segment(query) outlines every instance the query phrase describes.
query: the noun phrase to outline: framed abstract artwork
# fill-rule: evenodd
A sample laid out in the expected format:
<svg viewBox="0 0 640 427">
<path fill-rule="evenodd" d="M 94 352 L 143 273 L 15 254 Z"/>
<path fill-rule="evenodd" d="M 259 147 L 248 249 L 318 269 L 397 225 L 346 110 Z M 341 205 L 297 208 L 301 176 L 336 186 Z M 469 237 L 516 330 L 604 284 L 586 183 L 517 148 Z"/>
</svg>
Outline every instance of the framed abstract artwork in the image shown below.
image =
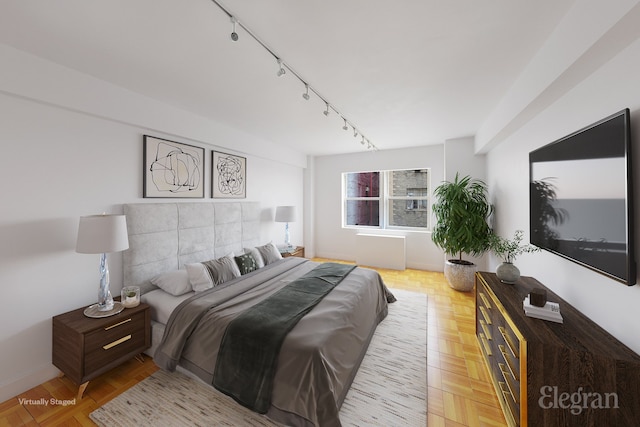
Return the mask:
<svg viewBox="0 0 640 427">
<path fill-rule="evenodd" d="M 246 198 L 246 158 L 216 151 L 212 151 L 212 179 L 212 191 L 212 198 Z"/>
<path fill-rule="evenodd" d="M 204 175 L 205 149 L 185 144 L 167 140 L 147 135 L 144 135 L 143 152 L 143 198 L 204 198 Z"/>
</svg>

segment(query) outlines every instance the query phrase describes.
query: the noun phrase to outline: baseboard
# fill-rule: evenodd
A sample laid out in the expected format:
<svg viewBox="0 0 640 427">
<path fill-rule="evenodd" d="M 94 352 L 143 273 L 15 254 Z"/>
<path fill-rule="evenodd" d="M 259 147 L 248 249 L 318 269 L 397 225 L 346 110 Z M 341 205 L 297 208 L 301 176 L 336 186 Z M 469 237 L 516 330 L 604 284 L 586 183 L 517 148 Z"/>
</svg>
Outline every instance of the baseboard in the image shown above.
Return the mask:
<svg viewBox="0 0 640 427">
<path fill-rule="evenodd" d="M 417 263 L 407 260 L 407 264 L 406 267 L 412 269 L 427 271 L 443 272 L 444 267 L 443 263 L 436 264 L 424 263 Z"/>
<path fill-rule="evenodd" d="M 14 379 L 0 385 L 0 402 L 3 402 L 12 398 L 18 395 L 58 376 L 60 372 L 57 368 L 50 363 L 42 366 L 21 377 Z"/>
<path fill-rule="evenodd" d="M 407 258 L 406 263 L 406 268 L 429 271 L 443 272 L 444 266 L 444 262 L 436 263 L 427 263 L 413 262 Z M 353 254 L 348 254 L 333 252 L 324 252 L 315 255 L 319 258 L 322 258 L 339 260 L 351 262 L 355 262 Z"/>
<path fill-rule="evenodd" d="M 355 258 L 353 254 L 348 254 L 333 252 L 324 252 L 320 253 L 315 253 L 316 257 L 321 258 L 337 260 L 345 261 L 350 262 L 355 262 Z M 305 256 L 306 254 L 306 249 L 305 251 Z"/>
</svg>

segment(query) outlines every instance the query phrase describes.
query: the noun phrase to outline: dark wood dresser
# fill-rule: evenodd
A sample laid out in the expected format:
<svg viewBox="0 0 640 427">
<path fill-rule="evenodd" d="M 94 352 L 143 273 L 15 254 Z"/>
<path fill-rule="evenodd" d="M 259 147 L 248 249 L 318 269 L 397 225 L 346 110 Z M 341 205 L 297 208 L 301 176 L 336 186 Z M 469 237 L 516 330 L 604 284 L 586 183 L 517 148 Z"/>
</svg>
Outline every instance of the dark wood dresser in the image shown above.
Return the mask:
<svg viewBox="0 0 640 427">
<path fill-rule="evenodd" d="M 501 283 L 494 273 L 480 272 L 476 274 L 476 335 L 506 419 L 510 426 L 580 427 L 593 426 L 637 426 L 640 421 L 640 357 L 603 329 L 533 278 L 523 276 L 513 285 Z M 522 301 L 534 287 L 546 290 L 548 301 L 559 302 L 563 323 L 557 323 L 525 316 Z"/>
<path fill-rule="evenodd" d="M 79 386 L 78 399 L 81 399 L 89 381 L 130 359 L 140 354 L 151 346 L 150 323 L 150 310 L 147 304 L 142 303 L 135 308 L 127 308 L 115 315 L 103 318 L 89 318 L 84 315 L 84 307 L 53 317 L 52 363 Z"/>
</svg>

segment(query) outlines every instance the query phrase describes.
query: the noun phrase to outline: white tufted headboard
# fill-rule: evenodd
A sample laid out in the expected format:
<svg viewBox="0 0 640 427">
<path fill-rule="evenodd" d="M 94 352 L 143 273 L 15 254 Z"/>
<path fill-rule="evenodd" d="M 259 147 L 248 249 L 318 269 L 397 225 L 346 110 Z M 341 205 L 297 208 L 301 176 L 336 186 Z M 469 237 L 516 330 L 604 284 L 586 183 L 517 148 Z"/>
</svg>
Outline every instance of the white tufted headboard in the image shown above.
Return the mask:
<svg viewBox="0 0 640 427">
<path fill-rule="evenodd" d="M 140 286 L 143 293 L 151 287 L 149 280 L 160 273 L 180 269 L 187 263 L 200 262 L 224 256 L 232 252 L 239 254 L 244 247 L 253 247 L 260 244 L 260 207 L 258 202 L 189 202 L 185 203 L 147 203 L 125 204 L 124 209 L 129 237 L 129 249 L 123 252 L 123 286 Z"/>
</svg>

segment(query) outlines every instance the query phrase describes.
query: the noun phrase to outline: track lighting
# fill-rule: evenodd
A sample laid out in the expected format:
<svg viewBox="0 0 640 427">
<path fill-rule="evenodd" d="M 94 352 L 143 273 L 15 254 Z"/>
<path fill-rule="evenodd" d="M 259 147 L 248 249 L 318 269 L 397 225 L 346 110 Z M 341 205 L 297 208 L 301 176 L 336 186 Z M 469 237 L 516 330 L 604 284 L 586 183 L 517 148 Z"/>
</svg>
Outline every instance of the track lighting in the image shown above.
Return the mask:
<svg viewBox="0 0 640 427">
<path fill-rule="evenodd" d="M 236 32 L 236 27 L 237 19 L 233 16 L 231 16 L 232 30 L 232 32 L 230 36 L 232 41 L 237 41 L 238 39 L 239 38 L 237 33 Z"/>
<path fill-rule="evenodd" d="M 283 66 L 283 63 L 281 59 L 279 58 L 277 58 L 277 62 L 279 67 L 279 69 L 277 72 L 277 76 L 279 77 L 283 76 L 286 72 Z"/>
<path fill-rule="evenodd" d="M 292 68 L 282 60 L 276 52 L 267 45 L 233 15 L 221 4 L 219 0 L 212 0 L 212 2 L 228 16 L 232 24 L 232 31 L 230 35 L 231 40 L 235 42 L 239 40 L 239 36 L 236 30 L 236 25 L 244 29 L 243 38 L 245 34 L 251 38 L 275 59 L 278 65 L 277 76 L 281 77 L 287 73 L 287 70 L 305 86 L 305 91 L 302 95 L 303 99 L 310 100 L 310 91 L 314 93 L 322 102 L 325 102 L 326 107 L 323 113 L 327 118 L 330 114 L 330 109 L 333 109 L 337 116 L 343 119 L 344 123 L 342 129 L 348 131 L 351 125 L 354 138 L 362 136 L 361 144 L 365 146 L 365 140 L 364 136 L 359 134 L 359 132 L 353 124 L 349 123 L 339 110 L 331 105 L 328 100 L 321 95 L 316 89 L 310 87 L 302 77 Z M 367 148 L 377 150 L 376 146 L 367 140 Z"/>
</svg>

